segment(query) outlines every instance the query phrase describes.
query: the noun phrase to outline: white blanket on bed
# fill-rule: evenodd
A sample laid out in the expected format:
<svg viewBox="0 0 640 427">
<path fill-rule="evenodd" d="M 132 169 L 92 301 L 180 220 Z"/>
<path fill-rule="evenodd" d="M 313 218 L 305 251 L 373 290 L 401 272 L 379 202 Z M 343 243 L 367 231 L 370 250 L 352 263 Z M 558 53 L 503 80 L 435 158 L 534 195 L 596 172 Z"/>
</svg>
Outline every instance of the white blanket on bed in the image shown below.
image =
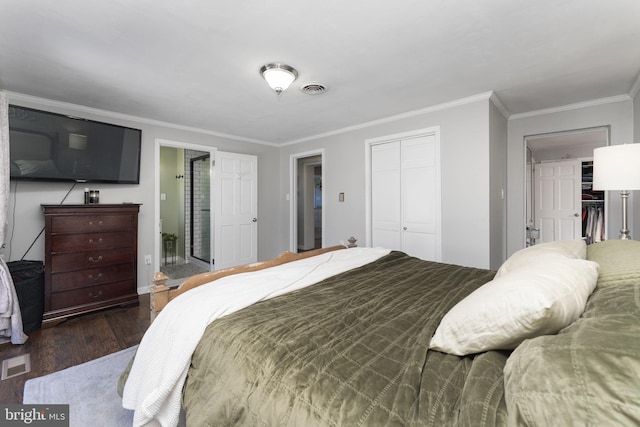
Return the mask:
<svg viewBox="0 0 640 427">
<path fill-rule="evenodd" d="M 256 303 L 311 285 L 329 277 L 374 261 L 389 253 L 389 249 L 375 248 L 354 248 L 346 250 L 340 250 L 259 271 L 228 276 L 189 291 L 172 300 L 161 312 L 144 335 L 139 347 L 123 393 L 123 407 L 135 410 L 133 426 L 177 426 L 181 405 L 181 394 L 190 364 L 191 357 L 208 324 L 214 320 Z"/>
<path fill-rule="evenodd" d="M 23 326 L 19 302 L 13 281 L 8 267 L 4 260 L 0 256 L 0 344 L 9 341 L 14 344 L 24 344 L 28 337 L 23 331 Z"/>
</svg>

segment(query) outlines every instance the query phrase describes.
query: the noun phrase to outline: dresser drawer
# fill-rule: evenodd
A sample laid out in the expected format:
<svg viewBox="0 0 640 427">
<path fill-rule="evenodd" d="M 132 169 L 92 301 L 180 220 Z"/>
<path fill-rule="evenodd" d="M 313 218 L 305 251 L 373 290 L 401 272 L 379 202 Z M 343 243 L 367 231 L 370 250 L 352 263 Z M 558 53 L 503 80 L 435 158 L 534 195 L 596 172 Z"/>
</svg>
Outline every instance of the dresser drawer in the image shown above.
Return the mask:
<svg viewBox="0 0 640 427">
<path fill-rule="evenodd" d="M 62 292 L 51 293 L 51 310 L 58 310 L 76 306 L 98 303 L 111 299 L 121 297 L 130 294 L 136 294 L 135 285 L 133 280 L 119 282 L 89 287 Z"/>
<path fill-rule="evenodd" d="M 133 247 L 127 247 L 125 248 L 120 248 L 81 252 L 76 252 L 57 254 L 51 255 L 51 271 L 52 273 L 104 266 L 129 262 L 134 259 L 135 251 Z"/>
<path fill-rule="evenodd" d="M 44 304 L 43 327 L 56 325 L 70 317 L 100 309 L 138 302 L 137 285 L 137 260 L 139 204 L 58 204 L 56 205 L 42 205 L 45 222 L 45 245 Z"/>
<path fill-rule="evenodd" d="M 53 253 L 77 251 L 93 251 L 97 250 L 118 248 L 125 247 L 131 247 L 134 241 L 131 232 L 112 232 L 110 233 L 95 233 L 85 234 L 55 235 L 51 236 L 51 250 Z"/>
<path fill-rule="evenodd" d="M 62 273 L 56 273 L 51 275 L 51 292 L 57 292 L 97 285 L 113 282 L 134 279 L 135 270 L 132 262 L 123 264 Z"/>
<path fill-rule="evenodd" d="M 132 230 L 134 226 L 134 221 L 131 215 L 120 215 L 98 214 L 96 215 L 68 216 L 53 216 L 51 219 L 51 231 L 53 234 L 106 232 L 113 231 Z"/>
</svg>

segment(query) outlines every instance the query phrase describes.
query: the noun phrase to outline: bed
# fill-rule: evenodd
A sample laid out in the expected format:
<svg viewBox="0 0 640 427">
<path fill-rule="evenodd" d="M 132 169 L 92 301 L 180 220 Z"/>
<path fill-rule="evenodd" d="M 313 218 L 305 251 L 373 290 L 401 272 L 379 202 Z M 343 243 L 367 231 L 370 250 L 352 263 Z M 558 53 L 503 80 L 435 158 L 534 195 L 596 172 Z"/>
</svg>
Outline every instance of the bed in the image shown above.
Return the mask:
<svg viewBox="0 0 640 427">
<path fill-rule="evenodd" d="M 640 241 L 607 241 L 587 246 L 581 239 L 537 245 L 517 252 L 496 271 L 419 260 L 400 252 L 376 248 L 354 248 L 282 259 L 273 266 L 255 265 L 173 296 L 151 325 L 119 384 L 124 407 L 134 410 L 134 425 L 177 425 L 182 410 L 187 425 L 310 426 L 365 426 L 640 425 Z"/>
</svg>

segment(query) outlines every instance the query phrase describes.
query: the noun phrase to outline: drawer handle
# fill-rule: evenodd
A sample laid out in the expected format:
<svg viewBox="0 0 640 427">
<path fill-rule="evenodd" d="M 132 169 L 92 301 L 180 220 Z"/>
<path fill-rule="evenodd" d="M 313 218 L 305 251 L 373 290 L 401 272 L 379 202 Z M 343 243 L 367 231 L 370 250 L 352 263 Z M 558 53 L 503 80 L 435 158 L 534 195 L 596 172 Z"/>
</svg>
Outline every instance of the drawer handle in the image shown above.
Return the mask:
<svg viewBox="0 0 640 427">
<path fill-rule="evenodd" d="M 89 275 L 88 278 L 93 281 L 95 281 L 101 279 L 103 275 L 104 274 L 100 273 L 98 275 L 94 277 L 93 275 Z"/>
<path fill-rule="evenodd" d="M 98 291 L 95 295 L 93 292 L 89 292 L 89 296 L 93 298 L 97 298 L 101 296 L 102 296 L 102 291 Z"/>
<path fill-rule="evenodd" d="M 97 259 L 92 257 L 88 257 L 90 258 L 88 260 L 93 263 L 95 263 L 99 262 L 103 260 L 103 257 L 101 256 L 100 255 Z"/>
<path fill-rule="evenodd" d="M 98 221 L 97 222 L 97 223 L 93 221 L 89 221 L 89 225 L 91 226 L 95 224 L 100 225 L 104 224 L 103 223 L 103 222 L 104 221 L 100 220 Z"/>
<path fill-rule="evenodd" d="M 100 238 L 96 241 L 93 239 L 89 239 L 89 243 L 92 244 L 96 245 L 98 244 L 102 244 L 104 239 Z"/>
</svg>

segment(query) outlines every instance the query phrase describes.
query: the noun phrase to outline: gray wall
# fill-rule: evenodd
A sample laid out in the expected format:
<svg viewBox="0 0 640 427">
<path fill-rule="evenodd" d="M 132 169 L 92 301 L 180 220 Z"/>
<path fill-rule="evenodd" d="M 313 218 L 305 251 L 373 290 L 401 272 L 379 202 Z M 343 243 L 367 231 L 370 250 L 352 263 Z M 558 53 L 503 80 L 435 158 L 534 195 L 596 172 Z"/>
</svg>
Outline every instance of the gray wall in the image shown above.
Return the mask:
<svg viewBox="0 0 640 427">
<path fill-rule="evenodd" d="M 640 100 L 622 97 L 611 102 L 544 114 L 520 115 L 506 121 L 487 96 L 480 96 L 444 107 L 387 119 L 341 133 L 281 147 L 238 141 L 218 135 L 120 115 L 10 93 L 10 103 L 143 129 L 141 177 L 140 185 L 91 185 L 101 191 L 101 203 L 137 202 L 143 204 L 140 214 L 138 279 L 140 290 L 146 289 L 159 265 L 144 266 L 144 255 L 154 253 L 154 208 L 156 204 L 154 154 L 156 139 L 160 139 L 214 147 L 224 151 L 256 155 L 258 159 L 258 214 L 259 218 L 258 259 L 272 258 L 290 246 L 290 206 L 286 196 L 290 185 L 290 156 L 324 148 L 325 183 L 323 182 L 326 246 L 346 241 L 351 236 L 356 236 L 360 245 L 364 245 L 366 233 L 365 214 L 365 140 L 437 126 L 440 126 L 442 182 L 442 261 L 481 268 L 497 268 L 504 258 L 524 246 L 524 136 L 607 125 L 611 126 L 611 144 L 632 142 L 634 124 L 640 129 Z M 12 238 L 4 252 L 12 260 L 20 259 L 44 224 L 40 203 L 59 203 L 72 185 L 65 183 L 45 183 L 11 182 L 8 235 Z M 616 235 L 620 225 L 620 206 L 618 194 L 614 194 L 610 204 L 608 226 Z M 640 212 L 640 196 L 632 194 L 630 216 L 632 231 L 640 228 L 640 220 L 634 212 Z M 24 259 L 43 259 L 44 243 L 40 236 Z M 78 185 L 64 203 L 82 203 L 84 185 Z M 344 202 L 337 201 L 340 192 L 346 193 Z M 506 199 L 502 199 L 502 189 L 506 189 Z"/>
<path fill-rule="evenodd" d="M 632 142 L 633 135 L 633 110 L 632 99 L 623 95 L 608 102 L 543 114 L 527 115 L 513 117 L 508 121 L 507 206 L 507 256 L 524 247 L 525 235 L 525 201 L 524 184 L 525 180 L 524 141 L 525 136 L 610 125 L 611 130 L 610 143 L 614 145 Z M 609 236 L 617 236 L 621 227 L 621 206 L 619 194 L 610 191 L 607 215 L 607 232 Z M 630 225 L 638 225 L 638 221 L 633 212 L 637 210 L 632 201 L 629 211 L 630 218 L 634 218 Z M 632 200 L 638 199 L 638 194 L 632 194 Z"/>
<path fill-rule="evenodd" d="M 631 202 L 632 210 L 628 219 L 631 227 L 632 238 L 636 240 L 640 240 L 640 191 L 633 191 L 631 196 L 632 198 Z M 633 100 L 633 130 L 632 141 L 635 143 L 640 143 L 640 92 L 637 92 Z"/>
<path fill-rule="evenodd" d="M 490 220 L 490 175 L 489 110 L 490 102 L 488 98 L 387 122 L 373 125 L 368 127 L 283 147 L 280 154 L 280 164 L 289 165 L 290 156 L 321 148 L 325 150 L 324 161 L 325 183 L 323 181 L 326 238 L 325 246 L 337 244 L 354 235 L 360 245 L 364 246 L 366 233 L 365 214 L 365 140 L 390 135 L 432 127 L 440 126 L 441 137 L 442 203 L 442 262 L 489 269 L 492 256 Z M 279 227 L 283 231 L 280 241 L 282 248 L 289 248 L 289 203 L 286 199 L 290 180 L 288 167 L 282 167 L 279 198 L 282 212 Z M 343 191 L 345 195 L 345 202 L 338 202 L 338 195 Z M 495 165 L 499 169 L 504 170 L 504 165 Z"/>
<path fill-rule="evenodd" d="M 156 138 L 214 147 L 224 151 L 256 155 L 258 159 L 258 213 L 262 226 L 258 228 L 258 259 L 267 259 L 275 256 L 281 251 L 280 238 L 279 206 L 274 196 L 280 184 L 277 174 L 272 173 L 280 168 L 278 148 L 269 145 L 244 142 L 183 128 L 176 127 L 143 119 L 138 120 L 130 117 L 16 94 L 9 94 L 9 102 L 13 104 L 65 114 L 142 129 L 142 143 L 140 185 L 122 185 L 90 184 L 91 188 L 100 190 L 100 203 L 118 203 L 127 202 L 142 203 L 139 216 L 138 249 L 138 289 L 142 292 L 148 287 L 155 272 L 159 270 L 159 265 L 144 265 L 144 255 L 153 255 L 155 238 L 154 215 L 154 206 L 159 195 L 155 194 L 155 179 L 154 154 Z M 20 259 L 44 226 L 44 219 L 39 204 L 59 204 L 71 187 L 72 183 L 34 183 L 23 181 L 11 181 L 7 235 L 8 244 L 3 252 L 7 261 Z M 44 239 L 41 235 L 23 258 L 29 260 L 44 260 Z M 78 184 L 64 203 L 83 203 L 84 184 Z"/>
<path fill-rule="evenodd" d="M 490 268 L 497 270 L 502 263 L 506 258 L 506 210 L 507 146 L 507 120 L 499 111 L 492 102 L 490 105 L 489 113 L 490 135 L 490 247 Z"/>
</svg>

